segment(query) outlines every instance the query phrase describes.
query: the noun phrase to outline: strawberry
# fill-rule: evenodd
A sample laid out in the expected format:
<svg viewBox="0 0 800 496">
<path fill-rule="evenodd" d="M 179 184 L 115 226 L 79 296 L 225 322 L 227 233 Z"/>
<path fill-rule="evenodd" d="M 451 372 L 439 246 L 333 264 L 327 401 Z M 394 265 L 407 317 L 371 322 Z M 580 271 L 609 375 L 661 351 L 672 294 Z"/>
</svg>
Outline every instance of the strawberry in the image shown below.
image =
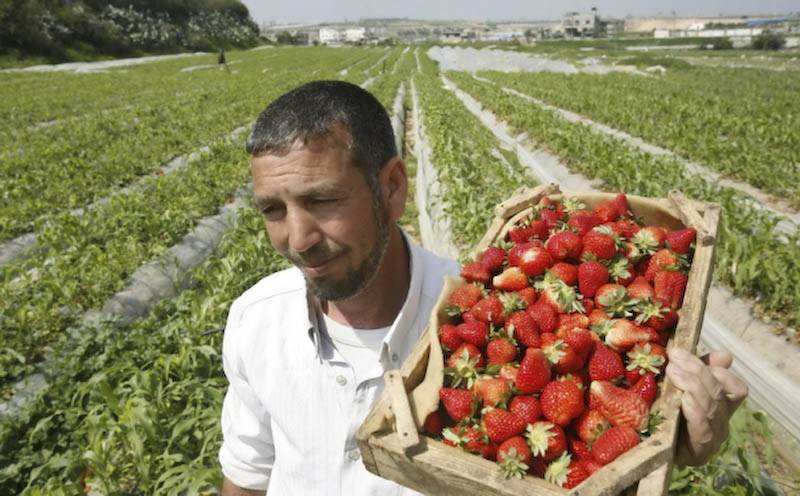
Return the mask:
<svg viewBox="0 0 800 496">
<path fill-rule="evenodd" d="M 629 259 L 623 256 L 619 256 L 614 259 L 609 267 L 609 278 L 618 284 L 625 286 L 629 285 L 636 278 L 636 272 L 634 266 Z"/>
<path fill-rule="evenodd" d="M 628 426 L 615 426 L 603 433 L 597 440 L 592 447 L 592 453 L 595 459 L 600 463 L 604 465 L 608 464 L 633 447 L 639 444 L 640 439 L 635 429 Z"/>
<path fill-rule="evenodd" d="M 490 442 L 487 436 L 474 424 L 469 426 L 460 426 L 456 428 L 448 428 L 443 431 L 443 443 L 450 446 L 459 447 L 470 453 L 478 454 L 486 458 L 493 459 L 493 456 L 496 451 L 496 444 Z"/>
<path fill-rule="evenodd" d="M 573 228 L 580 236 L 584 236 L 596 226 L 601 224 L 602 220 L 597 215 L 585 210 L 577 210 L 570 215 L 567 225 Z"/>
<path fill-rule="evenodd" d="M 518 267 L 508 267 L 500 274 L 493 277 L 492 282 L 494 288 L 506 291 L 515 291 L 523 289 L 529 286 L 528 276 Z"/>
<path fill-rule="evenodd" d="M 516 414 L 504 409 L 494 408 L 484 414 L 482 421 L 482 425 L 490 440 L 496 443 L 501 443 L 511 437 L 522 433 L 526 427 L 525 421 Z"/>
<path fill-rule="evenodd" d="M 572 264 L 564 262 L 557 262 L 551 266 L 548 270 L 565 283 L 570 286 L 574 286 L 578 281 L 578 267 Z"/>
<path fill-rule="evenodd" d="M 490 246 L 480 254 L 477 261 L 491 273 L 496 273 L 502 270 L 506 255 L 506 253 L 504 249 L 498 246 Z"/>
<path fill-rule="evenodd" d="M 554 332 L 558 326 L 558 315 L 552 305 L 545 302 L 538 302 L 527 309 L 527 313 L 532 318 L 539 328 L 540 332 Z"/>
<path fill-rule="evenodd" d="M 583 441 L 570 432 L 567 436 L 568 450 L 576 459 L 586 460 L 592 458 L 589 446 Z M 577 424 L 578 420 L 588 413 L 586 411 L 574 422 L 573 427 Z"/>
<path fill-rule="evenodd" d="M 559 222 L 563 219 L 565 213 L 563 207 L 558 202 L 554 202 L 544 197 L 540 203 L 539 215 L 541 220 L 546 224 L 548 230 L 555 228 Z"/>
<path fill-rule="evenodd" d="M 551 367 L 543 351 L 537 348 L 527 348 L 525 354 L 520 363 L 516 378 L 515 386 L 520 393 L 529 394 L 536 392 L 541 391 L 551 378 Z"/>
<path fill-rule="evenodd" d="M 680 308 L 688 281 L 688 276 L 680 272 L 670 272 L 666 271 L 657 273 L 654 277 L 654 299 L 671 309 L 676 310 Z"/>
<path fill-rule="evenodd" d="M 578 268 L 578 285 L 580 293 L 586 297 L 593 297 L 599 288 L 609 282 L 609 272 L 607 268 L 599 262 L 594 261 L 582 262 Z"/>
<path fill-rule="evenodd" d="M 612 283 L 608 283 L 603 285 L 597 289 L 594 299 L 596 307 L 603 309 L 610 315 L 625 316 L 629 316 L 627 292 L 625 287 L 621 285 Z"/>
<path fill-rule="evenodd" d="M 673 270 L 673 271 L 679 267 L 679 259 L 671 250 L 663 249 L 656 252 L 651 258 L 647 266 L 644 276 L 649 282 L 653 282 L 655 275 L 659 272 L 666 270 Z"/>
<path fill-rule="evenodd" d="M 686 228 L 667 232 L 666 237 L 666 245 L 674 252 L 680 254 L 684 254 L 688 253 L 691 245 L 695 240 L 696 236 L 696 230 L 693 228 Z"/>
<path fill-rule="evenodd" d="M 595 342 L 590 331 L 585 327 L 588 327 L 588 317 L 581 315 L 585 322 L 581 322 L 582 326 L 575 326 L 559 332 L 557 336 L 563 339 L 572 350 L 579 356 L 582 363 L 584 364 L 594 349 Z"/>
<path fill-rule="evenodd" d="M 464 389 L 450 388 L 444 387 L 440 389 L 439 396 L 444 407 L 450 418 L 457 422 L 469 418 L 474 414 L 477 402 L 471 391 Z"/>
<path fill-rule="evenodd" d="M 584 408 L 583 393 L 572 381 L 552 381 L 545 386 L 542 392 L 540 399 L 541 406 L 544 417 L 555 424 L 562 426 L 568 425 L 571 421 L 582 413 Z"/>
<path fill-rule="evenodd" d="M 623 364 L 622 359 L 617 353 L 608 347 L 602 344 L 597 344 L 589 362 L 588 367 L 590 380 L 599 380 L 615 382 L 620 381 L 625 375 L 625 368 Z"/>
<path fill-rule="evenodd" d="M 647 372 L 651 372 L 657 375 L 663 371 L 668 361 L 668 356 L 664 347 L 656 343 L 648 343 L 641 344 L 636 344 L 632 350 L 627 353 L 628 364 L 626 368 L 629 372 L 634 372 L 639 376 L 643 376 Z M 638 377 L 633 380 L 629 380 L 629 384 L 633 384 Z"/>
<path fill-rule="evenodd" d="M 509 316 L 506 320 L 505 325 L 507 334 L 520 344 L 526 347 L 541 347 L 541 341 L 539 335 L 539 330 L 537 325 L 531 316 L 525 311 L 517 311 Z"/>
<path fill-rule="evenodd" d="M 558 325 L 556 333 L 559 337 L 563 337 L 561 334 L 574 327 L 578 327 L 588 329 L 590 322 L 587 315 L 576 313 L 569 314 L 558 314 Z"/>
<path fill-rule="evenodd" d="M 664 228 L 651 226 L 647 226 L 639 230 L 631 240 L 641 253 L 649 255 L 654 253 L 663 246 L 666 239 L 666 231 Z"/>
<path fill-rule="evenodd" d="M 563 382 L 565 381 L 572 382 L 577 388 L 583 392 L 587 390 L 588 378 L 584 379 L 582 371 L 576 371 L 578 372 L 563 374 L 556 376 L 555 380 Z"/>
<path fill-rule="evenodd" d="M 548 232 L 548 228 L 546 222 L 540 219 L 527 218 L 522 222 L 512 227 L 508 232 L 508 236 L 509 240 L 515 243 L 524 243 L 530 241 L 531 238 L 537 238 L 543 240 L 547 238 Z"/>
<path fill-rule="evenodd" d="M 662 306 L 658 301 L 642 300 L 633 308 L 638 314 L 635 320 L 638 324 L 652 328 L 659 332 L 665 331 L 674 327 L 678 321 L 678 316 L 677 312 L 667 307 Z"/>
<path fill-rule="evenodd" d="M 504 305 L 496 294 L 490 294 L 482 299 L 471 308 L 469 312 L 475 316 L 478 320 L 486 323 L 501 324 L 504 322 Z"/>
<path fill-rule="evenodd" d="M 515 360 L 517 356 L 517 348 L 510 340 L 503 338 L 494 338 L 489 341 L 486 348 L 486 354 L 488 365 L 501 365 Z"/>
<path fill-rule="evenodd" d="M 638 262 L 642 258 L 644 254 L 633 242 L 629 241 L 625 241 L 623 244 L 622 251 L 623 255 L 630 261 L 634 263 Z"/>
<path fill-rule="evenodd" d="M 530 450 L 524 437 L 520 436 L 513 436 L 500 444 L 497 451 L 497 459 L 506 479 L 513 477 L 522 478 L 528 470 L 532 460 L 532 455 Z"/>
<path fill-rule="evenodd" d="M 599 227 L 589 232 L 582 238 L 583 247 L 581 258 L 584 260 L 611 260 L 617 253 L 618 249 L 617 242 L 613 236 L 613 231 L 604 227 Z"/>
<path fill-rule="evenodd" d="M 613 199 L 604 201 L 596 205 L 593 210 L 595 214 L 600 220 L 601 223 L 610 222 L 625 216 L 630 216 L 631 214 L 625 194 L 621 193 Z"/>
<path fill-rule="evenodd" d="M 628 219 L 622 219 L 613 223 L 611 228 L 621 237 L 629 240 L 633 238 L 641 229 L 641 227 L 633 221 Z"/>
<path fill-rule="evenodd" d="M 482 290 L 478 285 L 472 284 L 462 284 L 454 290 L 448 297 L 448 301 L 447 314 L 453 316 L 458 316 L 469 310 L 483 297 Z"/>
<path fill-rule="evenodd" d="M 573 489 L 589 477 L 592 473 L 583 460 L 574 460 L 567 454 L 561 456 L 563 457 L 550 464 L 545 475 L 546 479 L 566 489 Z"/>
<path fill-rule="evenodd" d="M 588 409 L 579 416 L 574 423 L 576 432 L 582 441 L 590 445 L 605 431 L 612 426 L 605 417 L 596 409 Z"/>
<path fill-rule="evenodd" d="M 532 424 L 528 424 L 525 434 L 526 439 L 534 457 L 538 457 L 547 462 L 556 458 L 566 451 L 567 443 L 564 431 L 560 426 L 548 421 L 539 421 Z"/>
<path fill-rule="evenodd" d="M 652 372 L 647 372 L 635 383 L 629 389 L 637 394 L 645 401 L 648 406 L 652 405 L 653 401 L 654 401 L 658 391 L 655 376 Z"/>
<path fill-rule="evenodd" d="M 509 264 L 518 267 L 526 274 L 531 277 L 534 277 L 544 273 L 553 263 L 553 259 L 546 249 L 533 243 L 525 243 L 514 246 L 509 252 Z"/>
<path fill-rule="evenodd" d="M 541 335 L 542 341 L 542 350 L 552 366 L 552 369 L 558 373 L 565 373 L 577 371 L 582 367 L 584 362 L 578 354 L 563 340 L 550 333 L 544 333 Z"/>
<path fill-rule="evenodd" d="M 491 272 L 483 265 L 479 262 L 473 262 L 463 266 L 461 270 L 461 277 L 467 281 L 472 282 L 479 282 L 487 286 L 492 276 Z"/>
<path fill-rule="evenodd" d="M 474 395 L 482 400 L 483 406 L 490 406 L 494 407 L 500 405 L 505 405 L 511 393 L 511 389 L 509 383 L 502 379 L 489 376 L 485 376 L 477 379 L 472 387 L 472 391 Z"/>
<path fill-rule="evenodd" d="M 562 261 L 570 259 L 578 259 L 584 246 L 580 236 L 569 231 L 562 231 L 551 236 L 545 244 L 547 250 L 553 259 L 557 261 Z"/>
<path fill-rule="evenodd" d="M 484 322 L 478 321 L 473 322 L 464 322 L 456 326 L 456 329 L 459 335 L 464 341 L 472 344 L 479 348 L 484 348 L 488 341 L 489 329 L 489 325 Z"/>
<path fill-rule="evenodd" d="M 464 341 L 458 333 L 456 326 L 449 324 L 444 324 L 440 327 L 439 334 L 439 340 L 443 347 L 449 352 L 456 350 Z"/>
<path fill-rule="evenodd" d="M 508 363 L 501 365 L 498 373 L 498 377 L 507 381 L 512 384 L 515 384 L 518 373 L 518 365 L 514 363 Z"/>
<path fill-rule="evenodd" d="M 647 425 L 649 408 L 646 402 L 635 392 L 618 387 L 607 381 L 593 381 L 590 386 L 591 405 L 598 409 L 603 416 L 607 418 L 613 426 L 627 426 L 641 432 Z"/>
<path fill-rule="evenodd" d="M 546 273 L 544 278 L 536 283 L 535 287 L 541 291 L 541 295 L 537 304 L 542 302 L 550 304 L 558 313 L 584 312 L 584 308 L 581 304 L 574 287 L 566 285 L 562 280 L 550 273 Z"/>
<path fill-rule="evenodd" d="M 627 287 L 628 298 L 643 300 L 646 299 L 653 298 L 654 292 L 652 285 L 642 276 L 637 276 Z"/>
<path fill-rule="evenodd" d="M 640 326 L 633 322 L 625 319 L 615 319 L 610 329 L 605 337 L 606 344 L 616 351 L 627 351 L 634 347 L 637 343 L 652 341 L 657 341 L 659 337 L 657 333 L 651 329 Z"/>
<path fill-rule="evenodd" d="M 442 434 L 442 430 L 444 426 L 444 422 L 442 418 L 441 414 L 439 410 L 435 410 L 427 416 L 422 428 L 423 432 L 433 437 L 437 437 Z"/>
<path fill-rule="evenodd" d="M 536 290 L 532 287 L 528 287 L 517 291 L 515 293 L 523 303 L 525 308 L 529 307 L 535 303 L 537 297 Z"/>
<path fill-rule="evenodd" d="M 445 373 L 451 380 L 453 386 L 457 386 L 465 382 L 470 386 L 477 376 L 477 369 L 485 367 L 485 360 L 479 349 L 474 345 L 470 343 L 462 343 L 447 360 L 447 366 Z"/>
<path fill-rule="evenodd" d="M 528 424 L 538 421 L 542 415 L 540 402 L 535 396 L 529 395 L 518 395 L 512 399 L 509 405 L 509 410 L 516 414 Z"/>
</svg>

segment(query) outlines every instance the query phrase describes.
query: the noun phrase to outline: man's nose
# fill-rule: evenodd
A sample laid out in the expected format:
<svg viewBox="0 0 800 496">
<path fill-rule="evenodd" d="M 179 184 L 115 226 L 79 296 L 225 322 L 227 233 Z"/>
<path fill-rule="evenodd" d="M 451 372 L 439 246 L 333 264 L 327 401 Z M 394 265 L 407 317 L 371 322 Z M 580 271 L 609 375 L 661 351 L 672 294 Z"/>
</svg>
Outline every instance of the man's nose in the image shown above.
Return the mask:
<svg viewBox="0 0 800 496">
<path fill-rule="evenodd" d="M 317 220 L 308 212 L 302 209 L 294 209 L 287 213 L 286 219 L 288 230 L 288 243 L 290 248 L 297 253 L 303 253 L 317 244 L 322 240 L 322 237 Z"/>
</svg>

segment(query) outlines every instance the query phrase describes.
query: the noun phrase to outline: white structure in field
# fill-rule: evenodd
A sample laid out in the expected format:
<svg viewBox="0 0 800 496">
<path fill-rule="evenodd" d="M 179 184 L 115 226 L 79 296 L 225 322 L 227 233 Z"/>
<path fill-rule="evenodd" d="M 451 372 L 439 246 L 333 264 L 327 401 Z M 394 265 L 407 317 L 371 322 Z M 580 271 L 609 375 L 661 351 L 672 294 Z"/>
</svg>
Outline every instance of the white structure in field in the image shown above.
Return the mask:
<svg viewBox="0 0 800 496">
<path fill-rule="evenodd" d="M 324 28 L 319 29 L 319 42 L 322 44 L 326 44 L 337 43 L 342 41 L 341 33 L 338 29 Z"/>
<path fill-rule="evenodd" d="M 366 30 L 363 26 L 359 28 L 350 28 L 345 30 L 344 35 L 344 40 L 347 42 L 359 42 L 364 40 L 366 35 Z"/>
</svg>

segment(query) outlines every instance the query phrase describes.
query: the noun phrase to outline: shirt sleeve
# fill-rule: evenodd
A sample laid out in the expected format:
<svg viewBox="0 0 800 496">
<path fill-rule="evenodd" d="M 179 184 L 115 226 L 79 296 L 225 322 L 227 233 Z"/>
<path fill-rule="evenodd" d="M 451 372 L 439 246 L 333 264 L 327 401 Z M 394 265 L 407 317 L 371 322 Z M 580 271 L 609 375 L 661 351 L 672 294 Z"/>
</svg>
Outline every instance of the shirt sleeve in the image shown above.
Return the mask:
<svg viewBox="0 0 800 496">
<path fill-rule="evenodd" d="M 224 476 L 239 487 L 266 491 L 274 461 L 274 448 L 269 415 L 243 373 L 239 354 L 241 335 L 239 331 L 240 317 L 234 304 L 229 315 L 223 342 L 223 366 L 229 385 L 222 407 L 221 426 L 223 441 L 219 455 L 219 460 Z"/>
</svg>

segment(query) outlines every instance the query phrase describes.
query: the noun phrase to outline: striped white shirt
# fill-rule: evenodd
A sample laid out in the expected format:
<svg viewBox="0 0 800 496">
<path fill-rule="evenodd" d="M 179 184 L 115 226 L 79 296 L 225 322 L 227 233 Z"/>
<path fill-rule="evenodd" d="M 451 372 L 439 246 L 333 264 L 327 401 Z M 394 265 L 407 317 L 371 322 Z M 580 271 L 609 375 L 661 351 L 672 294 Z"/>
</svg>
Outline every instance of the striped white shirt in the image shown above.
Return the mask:
<svg viewBox="0 0 800 496">
<path fill-rule="evenodd" d="M 455 261 L 441 258 L 417 246 L 406 237 L 411 263 L 411 281 L 403 307 L 382 342 L 380 353 L 380 367 L 356 381 L 353 367 L 342 357 L 319 322 L 320 307 L 307 291 L 302 273 L 294 267 L 264 278 L 235 301 L 229 313 L 223 345 L 223 367 L 230 384 L 223 403 L 222 420 L 223 441 L 219 458 L 224 475 L 237 486 L 254 489 L 267 489 L 270 496 L 295 495 L 409 496 L 416 492 L 368 472 L 361 461 L 355 437 L 356 432 L 383 388 L 382 372 L 400 366 L 422 334 L 442 287 L 444 275 L 458 275 L 459 267 Z"/>
</svg>

